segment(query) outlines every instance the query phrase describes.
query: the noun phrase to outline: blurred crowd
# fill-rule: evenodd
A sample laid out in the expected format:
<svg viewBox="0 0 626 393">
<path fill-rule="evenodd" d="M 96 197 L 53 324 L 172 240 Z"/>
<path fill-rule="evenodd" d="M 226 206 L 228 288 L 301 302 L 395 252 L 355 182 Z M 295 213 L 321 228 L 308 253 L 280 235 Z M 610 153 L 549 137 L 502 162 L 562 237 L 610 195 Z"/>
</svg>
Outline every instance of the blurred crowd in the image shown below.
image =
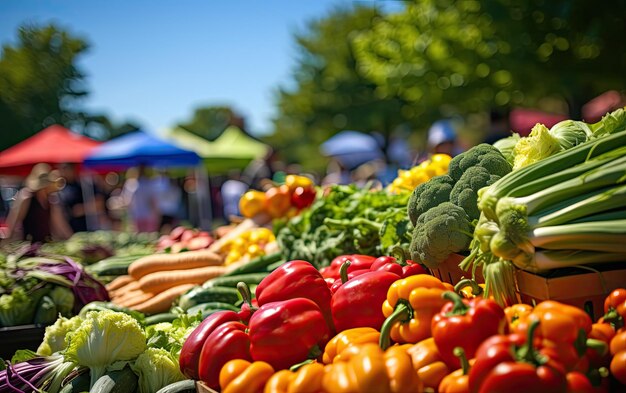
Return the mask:
<svg viewBox="0 0 626 393">
<path fill-rule="evenodd" d="M 167 172 L 146 167 L 131 168 L 124 173 L 91 174 L 87 176 L 80 176 L 79 168 L 72 164 L 63 164 L 54 169 L 46 164 L 37 164 L 25 179 L 12 198 L 4 229 L 0 237 L 7 239 L 19 239 L 41 242 L 53 239 L 65 239 L 77 232 L 100 229 L 123 230 L 166 233 L 174 227 L 182 223 L 194 226 L 203 226 L 198 217 L 200 206 L 196 195 L 198 183 L 194 175 Z M 330 157 L 325 174 L 303 173 L 300 165 L 286 165 L 278 159 L 276 152 L 270 151 L 267 156 L 254 160 L 243 170 L 232 170 L 225 176 L 212 178 L 208 185 L 211 224 L 236 221 L 240 215 L 239 202 L 242 195 L 250 189 L 265 191 L 276 184 L 283 183 L 287 174 L 300 174 L 310 177 L 317 185 L 346 184 L 368 185 L 372 187 L 383 187 L 391 183 L 401 169 L 410 168 L 434 154 L 443 153 L 453 156 L 463 151 L 453 122 L 446 120 L 434 122 L 428 131 L 426 148 L 419 152 L 408 151 L 406 140 L 400 138 L 390 140 L 386 150 L 388 159 L 380 158 L 347 163 L 340 157 Z M 495 128 L 490 137 L 502 137 Z"/>
</svg>

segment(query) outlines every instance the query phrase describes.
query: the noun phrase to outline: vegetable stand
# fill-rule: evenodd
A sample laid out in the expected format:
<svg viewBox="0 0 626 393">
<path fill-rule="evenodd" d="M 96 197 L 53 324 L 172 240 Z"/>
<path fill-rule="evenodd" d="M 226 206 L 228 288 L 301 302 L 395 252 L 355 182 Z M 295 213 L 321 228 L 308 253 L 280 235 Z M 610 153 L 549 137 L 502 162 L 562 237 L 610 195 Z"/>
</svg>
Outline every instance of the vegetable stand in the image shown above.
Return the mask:
<svg viewBox="0 0 626 393">
<path fill-rule="evenodd" d="M 437 156 L 413 169 L 402 171 L 388 189 L 376 189 L 351 185 L 318 188 L 302 177 L 290 177 L 266 192 L 250 193 L 240 200 L 248 217 L 236 227 L 209 234 L 215 241 L 188 241 L 200 233 L 180 228 L 160 241 L 158 252 L 131 260 L 109 259 L 89 271 L 112 274 L 103 278 L 113 303 L 104 301 L 86 304 L 75 317 L 68 315 L 51 322 L 35 353 L 21 352 L 0 376 L 0 391 L 61 390 L 99 391 L 104 386 L 124 387 L 130 392 L 231 392 L 235 391 L 292 392 L 449 392 L 547 391 L 552 393 L 626 391 L 626 301 L 624 172 L 626 131 L 626 113 L 619 109 L 596 124 L 567 121 L 549 128 L 537 126 L 528 137 L 475 146 L 454 157 Z"/>
</svg>

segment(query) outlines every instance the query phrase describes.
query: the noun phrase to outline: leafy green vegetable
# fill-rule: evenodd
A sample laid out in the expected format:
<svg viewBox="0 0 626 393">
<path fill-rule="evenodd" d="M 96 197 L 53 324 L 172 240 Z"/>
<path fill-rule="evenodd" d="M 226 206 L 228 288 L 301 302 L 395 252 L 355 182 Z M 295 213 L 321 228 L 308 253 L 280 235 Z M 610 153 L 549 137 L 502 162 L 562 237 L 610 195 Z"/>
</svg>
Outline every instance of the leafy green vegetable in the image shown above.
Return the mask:
<svg viewBox="0 0 626 393">
<path fill-rule="evenodd" d="M 56 306 L 57 309 L 60 314 L 67 317 L 73 315 L 73 309 L 75 302 L 75 297 L 73 293 L 69 288 L 59 286 L 55 286 L 49 294 L 50 297 Z"/>
<path fill-rule="evenodd" d="M 515 146 L 521 137 L 518 133 L 513 133 L 511 136 L 503 138 L 493 143 L 493 146 L 497 148 L 502 154 L 510 165 L 514 165 L 514 150 Z"/>
<path fill-rule="evenodd" d="M 50 288 L 46 286 L 29 292 L 22 286 L 18 286 L 9 294 L 4 294 L 0 296 L 0 325 L 5 327 L 23 325 L 32 323 L 36 311 L 36 307 L 42 297 L 50 292 Z"/>
<path fill-rule="evenodd" d="M 83 321 L 83 317 L 76 316 L 69 319 L 64 317 L 61 317 L 56 320 L 54 324 L 46 327 L 43 340 L 37 350 L 37 354 L 43 356 L 48 356 L 65 349 L 69 341 L 70 333 L 77 329 Z"/>
<path fill-rule="evenodd" d="M 104 310 L 87 312 L 83 322 L 69 337 L 69 344 L 64 354 L 69 360 L 90 368 L 91 380 L 91 386 L 105 373 L 108 366 L 117 361 L 132 360 L 146 350 L 146 335 L 137 320 L 125 313 Z"/>
<path fill-rule="evenodd" d="M 392 195 L 383 190 L 371 190 L 367 187 L 360 189 L 354 185 L 337 185 L 329 187 L 323 198 L 318 198 L 314 204 L 300 215 L 286 222 L 276 222 L 275 229 L 277 239 L 286 260 L 304 259 L 319 267 L 326 266 L 338 255 L 355 253 L 371 255 L 379 255 L 386 254 L 391 246 L 408 243 L 409 237 L 407 229 L 409 224 L 405 209 L 410 195 L 406 194 Z M 397 225 L 400 230 L 392 231 L 390 225 Z M 400 208 L 404 213 L 398 213 Z"/>
<path fill-rule="evenodd" d="M 167 385 L 179 381 L 186 379 L 179 369 L 178 361 L 167 351 L 161 348 L 147 348 L 136 360 L 131 366 L 132 370 L 139 376 L 139 393 L 150 393 L 155 392 Z"/>
</svg>

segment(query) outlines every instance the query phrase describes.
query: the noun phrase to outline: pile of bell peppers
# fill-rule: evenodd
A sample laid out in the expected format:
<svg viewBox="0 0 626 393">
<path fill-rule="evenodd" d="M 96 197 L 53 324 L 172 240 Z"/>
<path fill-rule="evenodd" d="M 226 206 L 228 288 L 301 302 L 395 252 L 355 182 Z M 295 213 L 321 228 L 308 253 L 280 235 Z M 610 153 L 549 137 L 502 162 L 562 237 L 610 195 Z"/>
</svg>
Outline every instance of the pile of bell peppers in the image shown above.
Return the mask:
<svg viewBox="0 0 626 393">
<path fill-rule="evenodd" d="M 271 218 L 290 217 L 296 215 L 299 211 L 308 207 L 315 201 L 317 192 L 311 179 L 305 176 L 293 175 L 287 175 L 284 184 L 278 185 L 270 188 L 264 192 L 255 190 L 250 190 L 243 194 L 239 202 L 239 206 L 240 214 L 247 218 L 252 218 L 260 214 L 264 213 L 268 214 Z"/>
<path fill-rule="evenodd" d="M 605 316 L 595 322 L 581 309 L 553 301 L 545 301 L 534 306 L 519 304 L 503 309 L 492 299 L 482 297 L 479 284 L 465 282 L 456 288 L 414 268 L 414 275 L 393 257 L 342 256 L 321 272 L 307 261 L 292 261 L 282 265 L 264 279 L 256 288 L 256 301 L 248 300 L 239 312 L 225 311 L 212 314 L 189 336 L 180 354 L 181 371 L 188 377 L 204 381 L 211 388 L 225 392 L 408 392 L 560 392 L 564 393 L 626 391 L 626 289 L 612 292 L 605 302 Z M 244 298 L 251 296 L 241 287 Z"/>
</svg>

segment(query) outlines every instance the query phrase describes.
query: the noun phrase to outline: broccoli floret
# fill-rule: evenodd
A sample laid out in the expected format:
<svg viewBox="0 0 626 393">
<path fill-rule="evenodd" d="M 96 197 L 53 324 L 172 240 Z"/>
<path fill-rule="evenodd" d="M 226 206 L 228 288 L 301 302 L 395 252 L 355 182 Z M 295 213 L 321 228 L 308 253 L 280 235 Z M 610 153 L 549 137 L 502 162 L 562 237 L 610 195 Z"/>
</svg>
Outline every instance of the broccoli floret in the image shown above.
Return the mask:
<svg viewBox="0 0 626 393">
<path fill-rule="evenodd" d="M 431 268 L 435 268 L 442 262 L 452 253 L 458 252 L 467 249 L 471 241 L 473 229 L 468 216 L 462 208 L 450 202 L 444 202 L 419 216 L 415 226 L 411 243 L 410 248 L 412 259 L 420 262 Z"/>
<path fill-rule="evenodd" d="M 479 166 L 485 168 L 489 173 L 494 175 L 503 176 L 511 172 L 512 168 L 507 160 L 498 149 L 488 144 L 484 143 L 478 145 L 459 155 L 453 158 L 449 165 L 449 174 L 455 181 L 459 180 L 465 171 L 472 167 Z"/>
<path fill-rule="evenodd" d="M 500 178 L 498 175 L 490 174 L 488 170 L 480 166 L 476 166 L 470 168 L 465 171 L 450 193 L 450 202 L 464 209 L 471 221 L 479 218 L 480 214 L 477 204 L 477 194 L 479 189 L 492 184 Z"/>
<path fill-rule="evenodd" d="M 444 202 L 449 201 L 450 194 L 455 182 L 449 175 L 443 175 L 432 178 L 428 181 L 417 186 L 414 190 L 409 200 L 407 209 L 409 217 L 414 226 L 419 216 L 434 207 Z"/>
</svg>

